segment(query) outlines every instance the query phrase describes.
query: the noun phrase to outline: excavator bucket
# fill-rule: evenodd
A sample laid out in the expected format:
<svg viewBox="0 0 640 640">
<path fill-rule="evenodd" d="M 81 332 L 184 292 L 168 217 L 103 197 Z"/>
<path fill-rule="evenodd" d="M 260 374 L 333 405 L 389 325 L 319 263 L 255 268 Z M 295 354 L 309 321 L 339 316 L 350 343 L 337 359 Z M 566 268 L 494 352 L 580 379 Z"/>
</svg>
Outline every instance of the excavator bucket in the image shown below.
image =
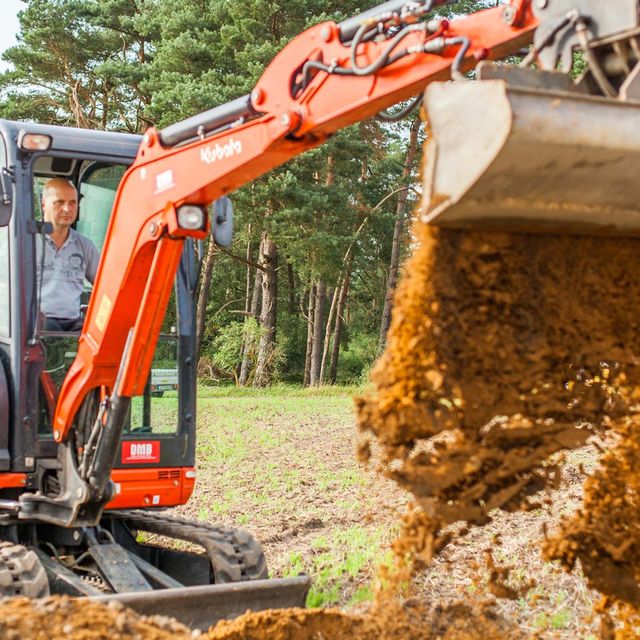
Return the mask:
<svg viewBox="0 0 640 640">
<path fill-rule="evenodd" d="M 442 227 L 517 232 L 633 236 L 640 234 L 640 105 L 582 94 L 564 74 L 485 65 L 479 71 L 479 82 L 434 83 L 427 88 L 424 103 L 430 134 L 425 156 L 423 221 Z"/>
</svg>

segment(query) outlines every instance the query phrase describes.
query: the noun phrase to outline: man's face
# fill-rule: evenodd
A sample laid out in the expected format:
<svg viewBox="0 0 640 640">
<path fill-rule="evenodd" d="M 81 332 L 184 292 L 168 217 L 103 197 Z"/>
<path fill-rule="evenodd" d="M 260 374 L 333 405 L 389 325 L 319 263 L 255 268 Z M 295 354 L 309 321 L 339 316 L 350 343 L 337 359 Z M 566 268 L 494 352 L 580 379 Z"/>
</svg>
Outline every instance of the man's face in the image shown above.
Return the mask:
<svg viewBox="0 0 640 640">
<path fill-rule="evenodd" d="M 67 183 L 62 182 L 48 185 L 42 202 L 44 219 L 45 222 L 51 222 L 55 229 L 69 228 L 76 220 L 78 209 L 77 195 L 74 187 Z"/>
</svg>

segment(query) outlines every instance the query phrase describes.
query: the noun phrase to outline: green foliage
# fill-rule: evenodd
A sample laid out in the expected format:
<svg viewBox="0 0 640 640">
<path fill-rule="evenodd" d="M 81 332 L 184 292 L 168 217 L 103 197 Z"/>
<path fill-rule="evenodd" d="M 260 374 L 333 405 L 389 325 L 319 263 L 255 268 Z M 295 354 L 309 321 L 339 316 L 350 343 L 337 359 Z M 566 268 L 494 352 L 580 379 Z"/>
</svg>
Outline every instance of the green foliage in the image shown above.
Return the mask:
<svg viewBox="0 0 640 640">
<path fill-rule="evenodd" d="M 358 333 L 350 339 L 348 343 L 342 351 L 340 357 L 340 370 L 339 381 L 342 383 L 361 383 L 366 380 L 377 354 L 377 335 L 362 333 Z"/>
<path fill-rule="evenodd" d="M 237 383 L 237 375 L 242 362 L 245 345 L 247 356 L 251 361 L 255 362 L 258 344 L 264 332 L 257 321 L 250 317 L 245 323 L 234 322 L 222 327 L 213 342 L 213 346 L 211 350 L 211 358 L 214 365 L 222 371 L 234 376 Z"/>
<path fill-rule="evenodd" d="M 148 98 L 140 85 L 146 74 L 146 66 L 153 48 L 151 43 L 156 35 L 148 20 L 151 8 L 140 0 L 25 0 L 26 8 L 18 14 L 21 28 L 17 45 L 7 50 L 2 57 L 14 67 L 0 75 L 0 113 L 2 117 L 97 128 L 139 131 L 144 127 L 143 110 Z"/>
<path fill-rule="evenodd" d="M 265 331 L 254 318 L 248 318 L 244 323 L 232 322 L 221 327 L 212 343 L 207 349 L 204 355 L 210 358 L 212 365 L 220 372 L 229 377 L 233 377 L 237 385 L 239 372 L 244 357 L 248 357 L 249 365 L 249 374 L 248 383 L 250 384 L 253 379 L 257 362 L 259 342 Z M 278 379 L 281 367 L 285 359 L 288 341 L 287 336 L 280 336 L 275 346 L 268 355 L 274 375 L 274 380 Z"/>
</svg>

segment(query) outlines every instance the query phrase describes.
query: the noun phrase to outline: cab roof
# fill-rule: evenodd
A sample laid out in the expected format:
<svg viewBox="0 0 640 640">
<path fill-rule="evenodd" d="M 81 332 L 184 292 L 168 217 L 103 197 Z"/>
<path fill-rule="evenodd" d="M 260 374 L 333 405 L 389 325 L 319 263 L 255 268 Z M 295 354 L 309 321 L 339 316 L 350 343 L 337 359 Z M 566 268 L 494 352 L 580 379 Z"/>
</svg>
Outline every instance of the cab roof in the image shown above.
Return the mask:
<svg viewBox="0 0 640 640">
<path fill-rule="evenodd" d="M 105 161 L 111 160 L 132 162 L 136 155 L 142 139 L 141 135 L 85 129 L 53 125 L 46 125 L 27 122 L 19 122 L 0 119 L 0 130 L 4 135 L 9 147 L 14 146 L 21 132 L 50 135 L 52 139 L 51 153 L 77 154 L 87 154 L 98 157 L 104 157 Z"/>
</svg>

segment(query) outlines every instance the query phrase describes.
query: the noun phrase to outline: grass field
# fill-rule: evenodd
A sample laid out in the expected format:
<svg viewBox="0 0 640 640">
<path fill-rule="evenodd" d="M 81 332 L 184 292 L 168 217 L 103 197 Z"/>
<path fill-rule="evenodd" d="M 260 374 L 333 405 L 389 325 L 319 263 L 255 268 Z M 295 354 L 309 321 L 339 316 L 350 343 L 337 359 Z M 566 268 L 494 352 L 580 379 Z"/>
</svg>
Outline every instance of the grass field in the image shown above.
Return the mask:
<svg viewBox="0 0 640 640">
<path fill-rule="evenodd" d="M 391 483 L 361 468 L 356 461 L 352 388 L 297 389 L 289 387 L 275 387 L 267 390 L 247 390 L 231 388 L 201 388 L 198 401 L 197 488 L 189 505 L 181 510 L 191 517 L 224 525 L 236 525 L 248 529 L 263 543 L 272 575 L 280 576 L 295 575 L 303 571 L 313 576 L 314 583 L 308 605 L 344 604 L 370 598 L 370 583 L 376 565 L 388 556 L 388 544 L 394 535 L 399 515 L 408 498 Z"/>
<path fill-rule="evenodd" d="M 263 543 L 272 576 L 289 576 L 304 571 L 312 577 L 314 585 L 308 600 L 308 606 L 349 606 L 370 600 L 378 564 L 390 561 L 389 544 L 398 532 L 400 519 L 410 500 L 395 484 L 355 462 L 356 431 L 352 396 L 362 390 L 350 388 L 301 389 L 281 386 L 263 390 L 202 387 L 198 398 L 197 486 L 190 504 L 177 510 L 181 515 L 225 526 L 242 526 Z M 533 588 L 517 601 L 499 601 L 497 610 L 540 638 L 595 638 L 595 623 L 585 623 L 596 595 L 588 589 L 580 575 L 566 575 L 558 566 L 542 562 L 538 548 L 543 521 L 552 527 L 561 514 L 577 509 L 582 493 L 581 467 L 593 468 L 596 458 L 593 448 L 572 452 L 564 468 L 564 486 L 553 495 L 555 506 L 529 513 L 498 514 L 490 527 L 472 529 L 469 535 L 448 548 L 431 566 L 415 577 L 413 585 L 417 596 L 434 603 L 492 598 L 487 588 L 488 573 L 482 569 L 485 550 L 492 551 L 496 562 L 512 566 L 511 579 L 516 587 L 533 580 Z M 503 543 L 498 549 L 493 538 L 499 532 Z"/>
</svg>

